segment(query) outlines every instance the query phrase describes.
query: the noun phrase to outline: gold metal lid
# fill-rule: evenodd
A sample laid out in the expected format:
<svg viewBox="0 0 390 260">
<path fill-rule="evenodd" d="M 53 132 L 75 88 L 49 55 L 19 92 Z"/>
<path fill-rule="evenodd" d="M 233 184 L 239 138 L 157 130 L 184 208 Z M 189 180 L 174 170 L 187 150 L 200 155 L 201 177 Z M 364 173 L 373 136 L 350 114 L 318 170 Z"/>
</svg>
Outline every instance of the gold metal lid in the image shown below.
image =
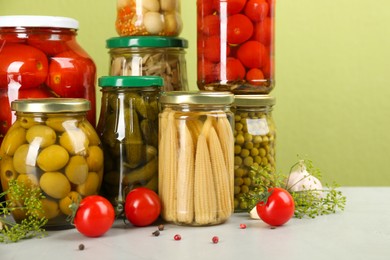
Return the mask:
<svg viewBox="0 0 390 260">
<path fill-rule="evenodd" d="M 161 93 L 160 102 L 164 104 L 192 104 L 213 105 L 228 105 L 233 103 L 234 99 L 234 95 L 229 92 L 218 92 L 196 91 L 172 91 L 166 92 Z"/>
<path fill-rule="evenodd" d="M 90 110 L 90 101 L 86 99 L 76 98 L 34 98 L 30 99 L 22 99 L 16 100 L 11 103 L 11 109 L 15 111 L 22 112 L 52 113 L 73 112 L 84 112 Z"/>
<path fill-rule="evenodd" d="M 251 107 L 256 106 L 258 107 L 271 106 L 275 105 L 275 98 L 271 96 L 267 95 L 235 95 L 234 103 L 233 106 L 242 106 Z"/>
</svg>

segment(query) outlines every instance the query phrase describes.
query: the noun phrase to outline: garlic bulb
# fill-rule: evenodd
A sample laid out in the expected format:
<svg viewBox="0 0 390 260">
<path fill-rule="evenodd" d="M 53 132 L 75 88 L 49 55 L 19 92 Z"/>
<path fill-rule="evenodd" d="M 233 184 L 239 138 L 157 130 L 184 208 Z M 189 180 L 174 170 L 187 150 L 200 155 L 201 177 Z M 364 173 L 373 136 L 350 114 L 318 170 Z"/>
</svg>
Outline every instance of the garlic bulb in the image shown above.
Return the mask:
<svg viewBox="0 0 390 260">
<path fill-rule="evenodd" d="M 291 172 L 287 180 L 286 187 L 289 192 L 294 192 L 308 190 L 318 190 L 318 194 L 321 198 L 322 196 L 322 190 L 323 188 L 321 183 L 319 179 L 309 173 L 306 169 L 305 165 L 301 162 L 298 167 L 295 171 Z"/>
</svg>

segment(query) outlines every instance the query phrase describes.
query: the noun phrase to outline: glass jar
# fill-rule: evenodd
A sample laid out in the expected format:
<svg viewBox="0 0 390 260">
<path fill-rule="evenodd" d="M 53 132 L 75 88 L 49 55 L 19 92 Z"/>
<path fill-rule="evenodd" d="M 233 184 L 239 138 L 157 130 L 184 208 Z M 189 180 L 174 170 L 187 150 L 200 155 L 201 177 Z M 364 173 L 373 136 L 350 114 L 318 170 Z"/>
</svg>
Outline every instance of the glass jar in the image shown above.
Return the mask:
<svg viewBox="0 0 390 260">
<path fill-rule="evenodd" d="M 261 0 L 257 1 L 251 0 L 237 1 L 217 0 L 213 1 L 205 0 L 197 0 L 197 60 L 198 64 L 197 75 L 197 84 L 199 89 L 211 91 L 230 91 L 236 94 L 269 94 L 274 87 L 274 18 L 275 0 Z"/>
<path fill-rule="evenodd" d="M 48 220 L 45 228 L 58 229 L 69 228 L 73 226 L 66 220 L 72 213 L 69 206 L 72 202 L 76 202 L 84 197 L 98 193 L 100 188 L 103 175 L 103 153 L 100 140 L 94 128 L 85 117 L 90 108 L 90 102 L 85 99 L 51 98 L 43 99 L 34 99 L 16 100 L 11 103 L 11 108 L 16 111 L 16 120 L 7 133 L 1 145 L 1 158 L 0 165 L 1 181 L 4 191 L 8 190 L 10 181 L 13 180 L 28 187 L 32 185 L 39 187 L 45 197 L 42 201 L 43 214 Z M 18 223 L 26 217 L 25 212 L 20 210 L 16 210 L 11 213 Z M 14 201 L 15 205 L 22 206 L 20 201 Z"/>
<path fill-rule="evenodd" d="M 2 16 L 0 20 L 0 108 L 0 142 L 10 126 L 16 119 L 11 112 L 10 106 L 11 102 L 17 99 L 57 97 L 68 98 L 82 98 L 90 100 L 91 108 L 86 117 L 94 127 L 96 123 L 95 92 L 96 68 L 94 62 L 78 43 L 76 39 L 79 24 L 75 19 L 64 17 L 42 16 Z"/>
<path fill-rule="evenodd" d="M 177 36 L 181 33 L 183 25 L 182 24 L 180 0 L 117 0 L 117 16 L 115 26 L 117 33 L 121 36 L 142 36 L 146 35 L 167 36 Z"/>
<path fill-rule="evenodd" d="M 161 77 L 151 76 L 106 76 L 99 78 L 99 84 L 102 92 L 101 111 L 97 131 L 101 138 L 105 154 L 105 164 L 104 175 L 101 194 L 109 200 L 116 209 L 117 216 L 121 213 L 121 208 L 128 192 L 137 187 L 143 186 L 151 189 L 157 192 L 158 174 L 158 115 L 159 111 L 158 98 L 163 81 Z"/>
<path fill-rule="evenodd" d="M 162 107 L 162 111 L 159 116 L 159 195 L 162 202 L 161 216 L 166 221 L 181 225 L 202 226 L 220 224 L 227 220 L 233 212 L 233 177 L 234 173 L 233 148 L 234 143 L 232 127 L 233 121 L 233 115 L 230 110 L 230 106 L 234 99 L 233 94 L 221 92 L 166 92 L 161 95 L 160 100 Z"/>
<path fill-rule="evenodd" d="M 116 37 L 108 39 L 105 45 L 109 48 L 110 60 L 110 64 L 109 75 L 114 76 L 161 76 L 164 80 L 164 85 L 161 90 L 164 91 L 184 91 L 188 90 L 187 73 L 185 54 L 185 49 L 188 48 L 188 41 L 182 38 L 166 37 L 142 36 L 144 37 Z"/>
<path fill-rule="evenodd" d="M 235 139 L 234 156 L 234 208 L 236 212 L 250 211 L 252 208 L 250 196 L 254 193 L 261 191 L 259 186 L 255 180 L 264 176 L 275 173 L 275 147 L 276 129 L 272 114 L 272 109 L 275 103 L 275 98 L 268 95 L 236 95 L 232 110 L 235 116 L 235 128 L 234 135 Z"/>
</svg>

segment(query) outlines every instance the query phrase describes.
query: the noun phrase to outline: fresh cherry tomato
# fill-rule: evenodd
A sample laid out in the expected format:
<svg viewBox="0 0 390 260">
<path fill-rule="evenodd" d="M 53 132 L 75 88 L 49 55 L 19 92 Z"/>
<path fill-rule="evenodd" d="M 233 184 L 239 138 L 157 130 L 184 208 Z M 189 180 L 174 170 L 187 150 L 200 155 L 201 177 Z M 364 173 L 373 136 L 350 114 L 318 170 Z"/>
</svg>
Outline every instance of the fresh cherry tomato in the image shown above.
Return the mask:
<svg viewBox="0 0 390 260">
<path fill-rule="evenodd" d="M 228 16 L 229 15 L 231 15 L 239 13 L 244 7 L 246 3 L 246 0 L 214 0 L 213 3 L 214 9 L 220 12 L 222 6 L 226 6 Z M 213 0 L 209 0 L 210 2 Z"/>
<path fill-rule="evenodd" d="M 19 83 L 21 89 L 37 87 L 45 81 L 48 73 L 48 60 L 45 54 L 38 49 L 24 44 L 12 43 L 7 43 L 0 50 L 0 88 L 7 88 L 11 81 Z"/>
<path fill-rule="evenodd" d="M 101 236 L 109 230 L 112 226 L 114 222 L 115 218 L 115 212 L 113 207 L 109 201 L 103 197 L 98 195 L 92 195 L 86 197 L 82 199 L 79 205 L 74 218 L 74 224 L 77 230 L 82 234 L 89 237 L 97 237 Z"/>
<path fill-rule="evenodd" d="M 289 221 L 292 217 L 294 213 L 295 208 L 294 201 L 292 197 L 288 191 L 282 188 L 272 188 L 269 190 L 270 194 L 266 202 L 262 201 L 256 204 L 256 209 L 259 216 L 264 222 L 272 226 L 279 226 L 284 224 Z"/>
<path fill-rule="evenodd" d="M 264 59 L 266 54 L 266 50 L 264 46 L 264 45 L 257 41 L 247 41 L 241 45 L 237 51 L 237 57 L 242 63 L 245 67 L 250 68 L 259 68 L 263 67 L 264 63 Z"/>
<path fill-rule="evenodd" d="M 242 14 L 234 14 L 236 15 L 229 16 L 227 20 L 227 42 L 230 44 L 240 44 L 246 41 L 252 37 L 253 31 L 253 24 L 250 19 L 246 16 Z"/>
<path fill-rule="evenodd" d="M 152 190 L 144 187 L 140 187 L 132 190 L 127 194 L 125 201 L 125 215 L 128 220 L 135 226 L 147 226 L 151 224 L 156 221 L 160 214 L 161 210 L 161 202 L 159 196 Z"/>
<path fill-rule="evenodd" d="M 266 16 L 267 17 L 269 10 L 269 6 L 266 0 L 249 0 L 245 7 L 244 11 L 245 15 L 249 17 L 253 22 L 258 22 L 264 20 Z"/>
<path fill-rule="evenodd" d="M 89 82 L 92 78 L 90 75 L 95 73 L 96 68 L 91 59 L 83 57 L 80 55 L 72 51 L 68 51 L 52 57 L 49 67 L 49 75 L 46 82 L 48 86 L 57 94 L 61 97 L 72 98 L 84 98 L 88 93 L 87 86 L 91 86 L 95 82 Z"/>
</svg>

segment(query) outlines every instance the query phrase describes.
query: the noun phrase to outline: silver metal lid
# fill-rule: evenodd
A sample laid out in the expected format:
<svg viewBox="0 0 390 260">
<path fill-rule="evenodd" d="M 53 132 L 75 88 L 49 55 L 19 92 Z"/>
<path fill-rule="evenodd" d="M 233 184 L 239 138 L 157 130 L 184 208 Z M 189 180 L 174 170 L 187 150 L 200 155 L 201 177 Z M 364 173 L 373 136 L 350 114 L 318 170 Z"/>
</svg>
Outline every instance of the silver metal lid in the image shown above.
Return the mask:
<svg viewBox="0 0 390 260">
<path fill-rule="evenodd" d="M 11 103 L 11 109 L 15 111 L 22 112 L 52 113 L 73 112 L 84 112 L 90 110 L 90 101 L 85 99 L 73 98 L 34 98 L 30 99 L 22 99 L 16 100 Z"/>
<path fill-rule="evenodd" d="M 228 105 L 233 103 L 234 99 L 234 95 L 229 92 L 217 92 L 195 91 L 173 91 L 169 92 L 165 92 L 161 93 L 160 102 L 164 104 L 194 104 L 215 105 Z"/>
</svg>

